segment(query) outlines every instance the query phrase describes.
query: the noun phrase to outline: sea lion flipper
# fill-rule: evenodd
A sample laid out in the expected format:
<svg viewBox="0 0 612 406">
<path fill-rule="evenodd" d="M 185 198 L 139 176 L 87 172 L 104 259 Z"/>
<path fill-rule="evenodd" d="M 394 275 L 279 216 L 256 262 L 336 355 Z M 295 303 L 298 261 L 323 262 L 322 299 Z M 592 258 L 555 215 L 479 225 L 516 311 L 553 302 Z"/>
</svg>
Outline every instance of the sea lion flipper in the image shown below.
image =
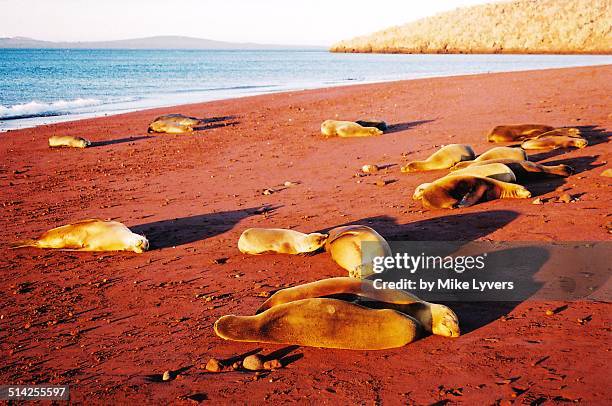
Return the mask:
<svg viewBox="0 0 612 406">
<path fill-rule="evenodd" d="M 23 240 L 17 241 L 10 243 L 10 249 L 16 249 L 28 247 L 37 247 L 38 243 L 37 240 L 31 239 L 27 239 Z"/>
</svg>

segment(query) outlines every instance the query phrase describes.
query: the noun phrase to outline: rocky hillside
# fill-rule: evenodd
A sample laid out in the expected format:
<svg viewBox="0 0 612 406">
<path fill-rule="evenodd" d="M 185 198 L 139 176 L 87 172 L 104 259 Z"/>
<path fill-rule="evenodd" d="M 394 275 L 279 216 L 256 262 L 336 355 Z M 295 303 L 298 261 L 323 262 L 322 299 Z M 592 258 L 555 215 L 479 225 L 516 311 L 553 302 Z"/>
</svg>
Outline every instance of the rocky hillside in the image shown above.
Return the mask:
<svg viewBox="0 0 612 406">
<path fill-rule="evenodd" d="M 474 6 L 443 13 L 400 26 L 393 27 L 373 34 L 339 42 L 331 47 L 331 52 L 423 53 L 612 53 L 612 0 L 516 0 L 514 1 Z"/>
</svg>

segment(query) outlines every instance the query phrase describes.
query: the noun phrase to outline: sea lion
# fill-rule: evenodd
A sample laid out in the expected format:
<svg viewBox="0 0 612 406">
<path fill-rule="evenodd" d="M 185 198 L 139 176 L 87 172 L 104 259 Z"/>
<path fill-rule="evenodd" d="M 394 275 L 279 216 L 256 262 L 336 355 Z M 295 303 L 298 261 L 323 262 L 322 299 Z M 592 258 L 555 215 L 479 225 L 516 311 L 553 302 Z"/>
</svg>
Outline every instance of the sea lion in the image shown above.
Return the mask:
<svg viewBox="0 0 612 406">
<path fill-rule="evenodd" d="M 73 136 L 66 135 L 62 136 L 53 136 L 48 139 L 49 147 L 64 147 L 81 148 L 85 148 L 91 145 L 90 141 L 84 138 Z"/>
<path fill-rule="evenodd" d="M 386 122 L 381 120 L 371 119 L 368 119 L 364 120 L 358 120 L 354 122 L 364 127 L 374 127 L 384 132 L 387 131 L 388 127 Z"/>
<path fill-rule="evenodd" d="M 570 166 L 562 164 L 548 166 L 533 162 L 524 160 L 506 159 L 496 159 L 477 162 L 472 162 L 468 168 L 498 163 L 503 164 L 510 168 L 518 181 L 526 180 L 532 178 L 537 178 L 546 175 L 568 177 L 574 173 L 574 169 Z M 463 170 L 458 170 L 460 171 L 451 172 L 451 174 L 457 174 Z"/>
<path fill-rule="evenodd" d="M 574 147 L 577 148 L 583 148 L 588 145 L 588 141 L 582 137 L 566 136 L 548 136 L 545 134 L 536 138 L 525 141 L 521 144 L 521 147 L 528 150 L 539 150 L 544 149 L 544 150 Z"/>
<path fill-rule="evenodd" d="M 421 200 L 424 207 L 435 209 L 438 208 L 452 208 L 467 207 L 480 202 L 506 198 L 527 198 L 531 197 L 531 193 L 522 186 L 510 183 L 502 182 L 490 178 L 462 175 L 464 176 L 451 176 L 441 178 L 433 182 L 423 191 Z"/>
<path fill-rule="evenodd" d="M 469 160 L 457 163 L 451 169 L 451 171 L 462 169 L 469 167 L 473 162 L 478 162 L 496 159 L 507 159 L 524 160 L 528 160 L 528 157 L 526 153 L 522 148 L 506 147 L 495 147 L 481 154 L 473 160 Z"/>
<path fill-rule="evenodd" d="M 374 282 L 370 280 L 360 280 L 348 277 L 337 277 L 317 281 L 293 287 L 280 290 L 267 299 L 257 311 L 258 314 L 282 304 L 304 299 L 337 295 L 348 295 L 360 298 L 359 304 L 367 307 L 372 306 L 391 308 L 408 315 L 420 322 L 426 332 L 447 337 L 458 337 L 460 333 L 458 318 L 454 312 L 446 306 L 423 301 L 414 295 L 406 291 L 395 289 L 384 289 L 376 288 Z"/>
<path fill-rule="evenodd" d="M 147 132 L 150 133 L 159 133 L 178 134 L 193 131 L 195 126 L 201 124 L 202 121 L 196 118 L 186 116 L 179 114 L 170 114 L 157 117 L 149 126 Z"/>
<path fill-rule="evenodd" d="M 94 219 L 88 219 L 52 229 L 44 233 L 36 239 L 25 240 L 13 243 L 11 248 L 33 247 L 47 249 L 55 249 L 81 251 L 132 251 L 140 254 L 149 248 L 149 242 L 145 237 L 131 232 L 128 227 L 119 222 Z"/>
<path fill-rule="evenodd" d="M 406 164 L 401 170 L 404 173 L 420 171 L 425 171 L 441 169 L 448 169 L 457 163 L 462 161 L 473 160 L 475 155 L 472 149 L 469 145 L 459 144 L 451 144 L 443 147 L 423 161 L 413 161 Z"/>
<path fill-rule="evenodd" d="M 314 252 L 323 247 L 327 239 L 327 234 L 316 233 L 306 234 L 292 230 L 280 229 L 251 228 L 244 231 L 239 238 L 238 245 L 239 250 L 243 253 L 255 255 L 269 253 L 292 254 L 305 254 Z"/>
<path fill-rule="evenodd" d="M 379 256 L 388 256 L 392 255 L 390 247 L 386 240 L 373 229 L 369 227 L 361 225 L 351 225 L 335 228 L 329 231 L 329 236 L 325 244 L 325 251 L 329 253 L 334 261 L 340 266 L 349 272 L 349 276 L 355 278 L 365 278 L 373 274 L 373 258 Z M 361 249 L 364 242 L 367 243 L 365 251 Z"/>
<path fill-rule="evenodd" d="M 527 139 L 535 137 L 539 135 L 555 129 L 554 127 L 546 125 L 534 124 L 522 124 L 520 125 L 503 125 L 497 126 L 491 130 L 487 136 L 487 140 L 490 142 L 513 142 Z"/>
<path fill-rule="evenodd" d="M 336 136 L 345 138 L 354 137 L 362 137 L 377 136 L 382 134 L 384 132 L 375 127 L 364 127 L 354 122 L 346 121 L 326 120 L 321 125 L 321 132 L 323 136 L 330 137 Z"/>
<path fill-rule="evenodd" d="M 375 310 L 341 300 L 326 298 L 310 298 L 282 304 L 273 307 L 255 316 L 239 316 L 229 315 L 219 318 L 214 325 L 214 332 L 222 339 L 245 342 L 255 342 L 359 350 L 377 350 L 401 347 L 417 339 L 421 335 L 420 324 L 409 316 L 392 309 Z"/>
<path fill-rule="evenodd" d="M 491 163 L 484 165 L 472 165 L 466 168 L 455 171 L 443 177 L 456 176 L 465 176 L 467 175 L 481 177 L 488 177 L 503 182 L 516 183 L 517 179 L 512 169 L 507 165 L 500 163 Z M 424 192 L 432 183 L 424 183 L 416 187 L 413 197 L 413 200 L 420 200 L 422 197 Z M 483 161 L 487 163 L 492 161 Z"/>
</svg>

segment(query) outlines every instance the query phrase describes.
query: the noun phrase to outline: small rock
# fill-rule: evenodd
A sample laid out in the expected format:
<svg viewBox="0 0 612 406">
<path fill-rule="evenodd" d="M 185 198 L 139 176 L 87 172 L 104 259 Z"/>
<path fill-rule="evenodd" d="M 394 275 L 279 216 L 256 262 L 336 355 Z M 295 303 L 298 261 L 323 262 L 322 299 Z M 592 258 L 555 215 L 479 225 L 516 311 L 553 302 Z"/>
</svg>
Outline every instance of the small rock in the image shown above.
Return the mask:
<svg viewBox="0 0 612 406">
<path fill-rule="evenodd" d="M 242 365 L 245 369 L 253 371 L 258 371 L 264 369 L 264 360 L 262 356 L 258 354 L 248 356 L 242 361 Z"/>
<path fill-rule="evenodd" d="M 300 183 L 296 182 L 287 181 L 283 183 L 285 187 L 290 187 L 298 185 Z"/>
<path fill-rule="evenodd" d="M 554 311 L 553 311 L 549 309 L 547 309 L 545 313 L 547 316 L 551 316 L 554 315 Z"/>
<path fill-rule="evenodd" d="M 240 361 L 237 361 L 233 363 L 231 367 L 235 370 L 239 370 L 241 368 L 241 364 Z"/>
<path fill-rule="evenodd" d="M 279 369 L 283 367 L 280 361 L 276 359 L 275 359 L 268 361 L 264 362 L 263 367 L 268 370 L 275 369 Z"/>
<path fill-rule="evenodd" d="M 573 200 L 572 199 L 571 195 L 567 193 L 564 193 L 560 195 L 557 200 L 559 202 L 565 203 L 569 203 Z"/>
<path fill-rule="evenodd" d="M 264 189 L 262 193 L 264 195 L 270 195 L 276 192 L 272 189 Z"/>
<path fill-rule="evenodd" d="M 532 201 L 532 204 L 536 205 L 540 205 L 544 204 L 543 200 L 540 198 L 536 198 L 536 199 Z"/>
<path fill-rule="evenodd" d="M 162 381 L 167 381 L 171 380 L 171 375 L 170 371 L 165 371 L 162 376 Z"/>
<path fill-rule="evenodd" d="M 375 182 L 375 185 L 378 186 L 382 187 L 386 185 L 387 183 L 386 181 L 382 180 Z"/>
<path fill-rule="evenodd" d="M 207 362 L 206 366 L 206 370 L 210 372 L 220 372 L 223 370 L 223 366 L 217 359 L 213 358 L 212 358 Z"/>
<path fill-rule="evenodd" d="M 379 171 L 379 167 L 376 165 L 365 165 L 360 169 L 365 173 L 375 173 Z"/>
</svg>

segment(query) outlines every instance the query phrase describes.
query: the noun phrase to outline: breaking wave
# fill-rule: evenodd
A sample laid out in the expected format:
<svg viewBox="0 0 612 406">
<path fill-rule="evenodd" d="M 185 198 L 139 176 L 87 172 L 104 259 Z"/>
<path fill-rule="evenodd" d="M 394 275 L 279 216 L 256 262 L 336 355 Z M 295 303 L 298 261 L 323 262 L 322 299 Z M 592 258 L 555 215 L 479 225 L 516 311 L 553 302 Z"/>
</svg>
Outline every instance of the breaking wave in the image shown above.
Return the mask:
<svg viewBox="0 0 612 406">
<path fill-rule="evenodd" d="M 0 105 L 0 120 L 12 120 L 37 117 L 45 117 L 65 115 L 73 113 L 77 110 L 88 107 L 99 105 L 103 103 L 101 100 L 89 98 L 79 98 L 74 100 L 61 100 L 49 103 L 40 102 L 35 100 L 27 103 L 14 105 L 7 107 Z"/>
</svg>

